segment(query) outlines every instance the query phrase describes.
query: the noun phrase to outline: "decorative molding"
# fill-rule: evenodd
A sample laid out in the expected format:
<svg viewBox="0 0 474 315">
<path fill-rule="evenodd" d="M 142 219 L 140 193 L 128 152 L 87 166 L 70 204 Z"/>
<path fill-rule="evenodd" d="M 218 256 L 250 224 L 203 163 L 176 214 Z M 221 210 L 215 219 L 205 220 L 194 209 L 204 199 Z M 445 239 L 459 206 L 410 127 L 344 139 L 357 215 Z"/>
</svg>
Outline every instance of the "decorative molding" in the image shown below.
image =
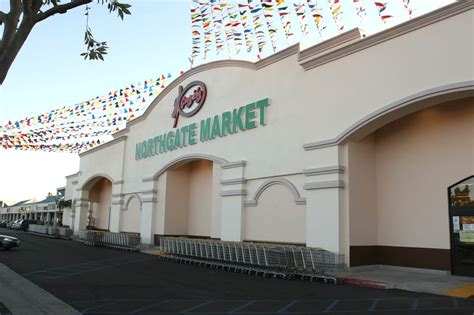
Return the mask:
<svg viewBox="0 0 474 315">
<path fill-rule="evenodd" d="M 221 185 L 224 186 L 234 185 L 241 184 L 245 184 L 247 181 L 247 179 L 243 178 L 235 178 L 233 179 L 221 180 Z"/>
<path fill-rule="evenodd" d="M 67 178 L 76 177 L 74 176 L 79 176 L 81 172 L 80 171 L 76 172 L 76 173 L 65 176 Z"/>
<path fill-rule="evenodd" d="M 117 181 L 113 182 L 114 185 L 120 185 L 124 183 L 124 181 L 122 180 Z"/>
<path fill-rule="evenodd" d="M 330 181 L 322 181 L 318 182 L 306 183 L 303 188 L 306 190 L 326 189 L 333 188 L 344 188 L 344 182 L 341 180 L 332 180 Z"/>
<path fill-rule="evenodd" d="M 224 197 L 233 196 L 245 196 L 247 195 L 247 191 L 244 189 L 238 189 L 236 190 L 232 190 L 222 191 L 220 194 L 220 196 Z"/>
<path fill-rule="evenodd" d="M 74 181 L 72 181 L 71 184 L 73 185 L 77 185 L 78 184 L 78 180 Z"/>
<path fill-rule="evenodd" d="M 223 169 L 227 169 L 243 167 L 246 165 L 246 161 L 242 161 L 229 162 L 221 165 L 222 170 Z"/>
<path fill-rule="evenodd" d="M 122 210 L 124 211 L 128 210 L 129 205 L 130 203 L 133 199 L 137 199 L 139 201 L 140 207 L 140 211 L 142 210 L 142 206 L 144 201 L 143 202 L 139 195 L 135 193 L 135 194 L 130 195 L 125 204 L 125 208 L 124 206 Z M 147 198 L 146 200 L 152 200 L 154 199 L 156 202 L 156 198 Z"/>
<path fill-rule="evenodd" d="M 411 20 L 405 22 L 385 30 L 366 37 L 357 41 L 349 40 L 349 32 L 355 32 L 355 29 L 335 37 L 313 47 L 307 49 L 302 52 L 304 57 L 299 59 L 306 59 L 312 56 L 316 56 L 308 61 L 303 60 L 299 63 L 306 71 L 363 50 L 390 40 L 454 16 L 473 9 L 474 5 L 472 1 L 459 1 Z M 345 34 L 348 38 L 345 40 L 342 38 Z M 324 46 L 330 46 L 325 49 Z"/>
<path fill-rule="evenodd" d="M 92 153 L 106 148 L 121 142 L 126 141 L 127 137 L 128 136 L 123 135 L 122 136 L 116 137 L 110 141 L 95 147 L 81 153 L 79 155 L 81 158 Z"/>
<path fill-rule="evenodd" d="M 330 174 L 340 174 L 344 173 L 345 168 L 344 167 L 340 165 L 335 165 L 337 166 L 331 166 L 315 168 L 307 169 L 303 170 L 304 175 L 307 176 L 314 176 Z"/>
<path fill-rule="evenodd" d="M 140 191 L 141 194 L 146 195 L 153 194 L 157 194 L 157 189 L 152 189 L 148 190 L 144 190 Z"/>
<path fill-rule="evenodd" d="M 369 124 L 384 116 L 406 107 L 414 103 L 425 101 L 434 98 L 438 96 L 452 94 L 452 100 L 474 96 L 474 80 L 462 82 L 442 86 L 426 90 L 409 96 L 395 102 L 393 102 L 375 111 L 359 120 L 339 134 L 336 138 L 320 141 L 304 144 L 303 147 L 305 151 L 309 151 L 328 147 L 335 146 L 343 142 L 353 134 Z"/>
<path fill-rule="evenodd" d="M 299 43 L 297 43 L 286 48 L 268 57 L 258 61 L 255 63 L 256 69 L 257 70 L 258 70 L 272 64 L 291 56 L 298 53 L 299 51 Z"/>
<path fill-rule="evenodd" d="M 145 203 L 153 203 L 157 202 L 157 198 L 145 198 L 143 199 L 142 200 L 142 204 Z"/>
<path fill-rule="evenodd" d="M 112 194 L 112 198 L 117 197 L 122 197 L 125 195 L 121 193 L 117 193 L 119 194 Z"/>
<path fill-rule="evenodd" d="M 142 180 L 143 183 L 151 182 L 155 180 L 171 167 L 175 166 L 196 160 L 202 159 L 211 161 L 216 163 L 221 166 L 230 163 L 226 160 L 212 155 L 197 153 L 195 154 L 190 154 L 184 155 L 174 159 L 169 162 L 157 172 L 153 176 L 144 178 Z"/>
<path fill-rule="evenodd" d="M 124 203 L 124 201 L 122 200 L 114 200 L 110 203 L 113 205 L 123 205 Z"/>
<path fill-rule="evenodd" d="M 99 173 L 91 176 L 85 181 L 82 183 L 84 183 L 80 189 L 81 190 L 86 190 L 85 187 L 91 185 L 92 182 L 92 185 L 96 183 L 95 179 L 105 178 L 111 182 L 112 183 L 116 182 L 108 175 L 104 173 Z"/>
<path fill-rule="evenodd" d="M 347 45 L 359 40 L 362 38 L 362 33 L 359 28 L 355 28 L 334 37 L 326 40 L 322 42 L 299 52 L 298 59 L 299 63 L 306 71 L 323 64 L 334 60 L 339 58 L 333 58 L 322 63 L 321 60 L 324 56 L 333 55 L 333 52 L 338 48 L 344 45 Z"/>
<path fill-rule="evenodd" d="M 264 182 L 256 191 L 252 199 L 244 202 L 245 206 L 249 207 L 253 206 L 257 206 L 258 200 L 265 190 L 274 185 L 282 185 L 286 187 L 292 194 L 294 198 L 295 205 L 302 205 L 306 204 L 306 198 L 301 197 L 296 187 L 293 183 L 286 179 L 282 178 L 276 178 L 274 179 L 270 179 Z"/>
</svg>

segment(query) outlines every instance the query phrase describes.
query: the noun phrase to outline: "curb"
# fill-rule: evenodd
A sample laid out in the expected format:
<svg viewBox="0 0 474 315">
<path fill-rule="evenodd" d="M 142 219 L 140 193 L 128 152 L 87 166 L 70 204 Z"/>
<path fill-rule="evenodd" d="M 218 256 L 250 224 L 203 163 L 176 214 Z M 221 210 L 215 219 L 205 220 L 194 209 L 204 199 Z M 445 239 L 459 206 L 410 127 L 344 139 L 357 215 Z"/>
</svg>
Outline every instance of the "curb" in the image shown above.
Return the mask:
<svg viewBox="0 0 474 315">
<path fill-rule="evenodd" d="M 345 278 L 341 278 L 338 280 L 340 280 L 342 284 L 367 287 L 381 289 L 389 289 L 394 287 L 387 283 L 369 280 L 347 277 Z"/>
<path fill-rule="evenodd" d="M 30 234 L 38 236 L 50 238 L 57 239 L 71 240 L 71 238 L 70 237 L 66 237 L 58 235 L 53 235 L 45 234 L 34 232 L 27 231 L 28 234 Z"/>
</svg>

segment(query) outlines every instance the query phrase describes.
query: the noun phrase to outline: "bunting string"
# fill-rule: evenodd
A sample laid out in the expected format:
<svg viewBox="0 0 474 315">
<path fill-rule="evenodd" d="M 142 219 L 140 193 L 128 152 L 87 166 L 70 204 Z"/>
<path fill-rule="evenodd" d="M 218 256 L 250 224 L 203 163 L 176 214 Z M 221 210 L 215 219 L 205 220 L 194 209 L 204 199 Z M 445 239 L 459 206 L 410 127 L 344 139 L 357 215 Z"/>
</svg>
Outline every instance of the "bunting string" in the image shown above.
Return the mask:
<svg viewBox="0 0 474 315">
<path fill-rule="evenodd" d="M 352 0 L 354 6 L 345 6 L 349 0 L 301 0 L 242 0 L 230 2 L 223 0 L 190 0 L 191 32 L 191 53 L 189 59 L 191 67 L 200 62 L 206 62 L 221 53 L 227 45 L 228 58 L 238 58 L 242 56 L 261 59 L 269 54 L 288 47 L 291 43 L 313 38 L 324 40 L 344 31 L 343 8 L 348 13 L 347 18 L 353 17 L 358 19 L 359 25 L 365 25 L 369 12 L 377 13 L 383 27 L 393 16 L 388 6 L 398 1 L 401 9 L 406 11 L 404 18 L 412 19 L 417 11 L 416 2 L 408 0 L 376 1 Z M 125 128 L 126 124 L 143 114 L 150 104 L 176 76 L 167 73 L 151 79 L 128 85 L 124 87 L 73 105 L 52 110 L 48 112 L 18 120 L 10 120 L 0 125 L 0 149 L 7 149 L 79 153 L 111 140 L 113 134 Z M 283 33 L 279 36 L 280 27 L 276 27 L 275 19 L 280 19 Z M 301 31 L 294 33 L 293 23 L 298 23 Z M 332 32 L 331 23 L 338 32 Z M 431 9 L 438 8 L 432 3 Z"/>
</svg>

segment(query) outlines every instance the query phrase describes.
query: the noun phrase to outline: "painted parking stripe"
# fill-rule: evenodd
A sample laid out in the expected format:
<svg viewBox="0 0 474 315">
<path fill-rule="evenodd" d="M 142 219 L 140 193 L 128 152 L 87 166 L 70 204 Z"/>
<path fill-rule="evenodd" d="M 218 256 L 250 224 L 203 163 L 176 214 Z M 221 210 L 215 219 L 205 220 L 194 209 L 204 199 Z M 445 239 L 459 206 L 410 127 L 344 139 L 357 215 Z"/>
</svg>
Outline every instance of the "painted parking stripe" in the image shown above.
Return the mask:
<svg viewBox="0 0 474 315">
<path fill-rule="evenodd" d="M 140 308 L 129 313 L 130 314 L 135 314 L 148 309 L 165 304 L 166 303 L 170 302 L 170 300 L 164 300 L 166 301 L 162 301 L 158 303 L 154 304 L 141 308 Z"/>
<path fill-rule="evenodd" d="M 209 304 L 213 302 L 214 302 L 214 300 L 210 300 L 192 307 L 180 312 L 181 313 L 185 313 L 190 312 L 194 310 Z"/>
<path fill-rule="evenodd" d="M 292 301 L 285 306 L 276 312 L 278 313 L 282 313 L 286 311 L 292 306 L 301 301 L 298 300 L 293 300 L 295 301 Z"/>
<path fill-rule="evenodd" d="M 235 313 L 245 308 L 246 307 L 251 305 L 255 303 L 256 301 L 257 300 L 252 300 L 228 312 L 226 313 L 230 314 Z"/>
</svg>

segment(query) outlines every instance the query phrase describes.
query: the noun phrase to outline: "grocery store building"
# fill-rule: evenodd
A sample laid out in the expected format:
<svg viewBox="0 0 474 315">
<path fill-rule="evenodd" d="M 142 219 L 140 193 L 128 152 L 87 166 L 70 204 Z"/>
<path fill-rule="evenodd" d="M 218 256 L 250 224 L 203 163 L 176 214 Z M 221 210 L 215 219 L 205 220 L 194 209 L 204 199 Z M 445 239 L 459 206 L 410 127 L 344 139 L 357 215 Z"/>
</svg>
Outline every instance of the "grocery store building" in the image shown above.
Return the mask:
<svg viewBox="0 0 474 315">
<path fill-rule="evenodd" d="M 352 266 L 380 264 L 446 270 L 468 275 L 474 263 L 474 178 L 474 79 L 473 2 L 458 2 L 371 36 L 363 37 L 358 29 L 351 30 L 317 45 L 301 50 L 295 45 L 255 63 L 234 60 L 216 61 L 193 68 L 171 83 L 152 103 L 143 115 L 131 122 L 109 142 L 81 154 L 80 171 L 67 177 L 66 199 L 73 200 L 72 210 L 63 216 L 63 224 L 72 226 L 76 233 L 85 228 L 140 234 L 142 243 L 151 244 L 168 235 L 219 239 L 229 241 L 251 241 L 289 243 L 322 248 L 345 255 L 347 264 Z"/>
</svg>

